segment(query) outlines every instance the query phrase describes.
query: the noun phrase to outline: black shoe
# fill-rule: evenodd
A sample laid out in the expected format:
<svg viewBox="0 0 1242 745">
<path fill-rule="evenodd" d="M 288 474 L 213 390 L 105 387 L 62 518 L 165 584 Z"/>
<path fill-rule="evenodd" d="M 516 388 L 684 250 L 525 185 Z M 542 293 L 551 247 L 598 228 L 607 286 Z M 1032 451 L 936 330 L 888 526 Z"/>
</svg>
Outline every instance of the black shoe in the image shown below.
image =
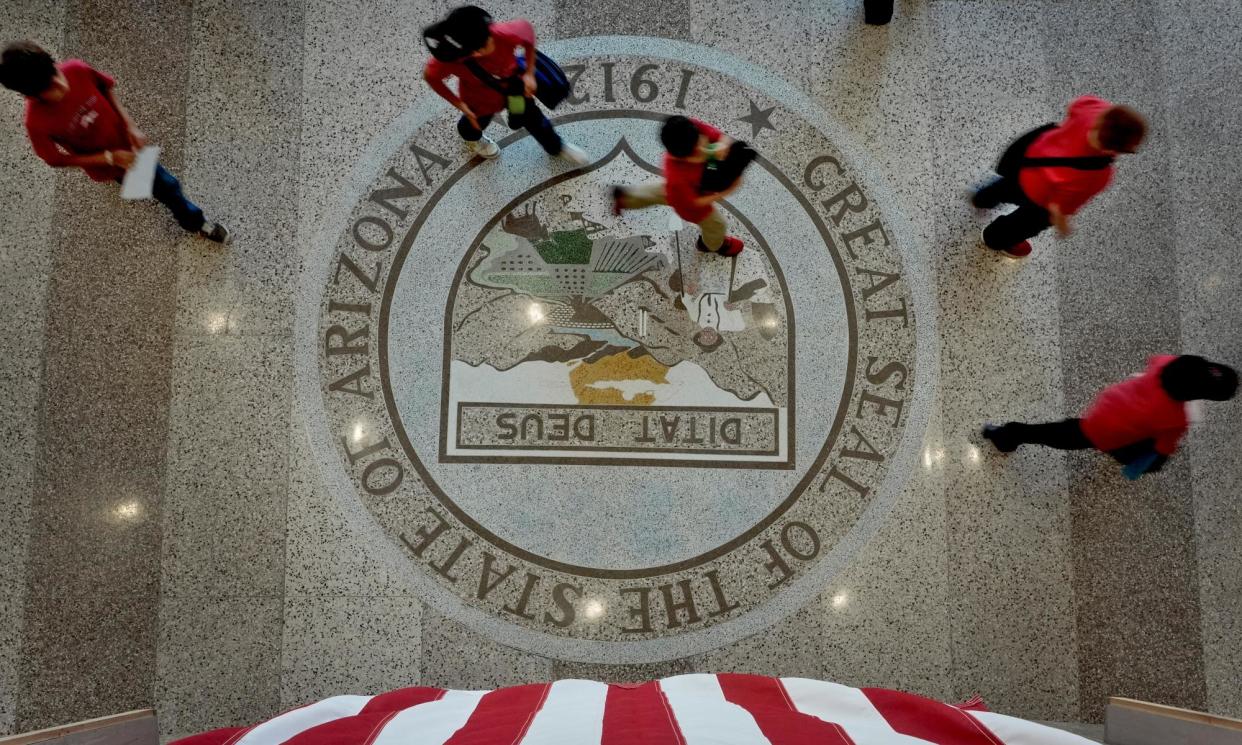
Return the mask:
<svg viewBox="0 0 1242 745">
<path fill-rule="evenodd" d="M 985 424 L 982 430 L 982 436 L 993 444 L 999 452 L 1010 453 L 1016 450 L 1019 444 L 1011 441 L 1004 435 L 1005 427 L 991 424 Z"/>
<path fill-rule="evenodd" d="M 893 14 L 894 0 L 865 0 L 864 5 L 864 19 L 867 24 L 874 25 L 884 25 L 890 22 Z"/>
<path fill-rule="evenodd" d="M 973 207 L 984 210 L 994 208 L 1000 205 L 1001 201 L 999 196 L 988 194 L 989 189 L 998 185 L 1001 179 L 995 179 L 980 186 L 973 190 L 970 200 Z"/>
<path fill-rule="evenodd" d="M 215 223 L 206 223 L 199 231 L 199 235 L 211 241 L 223 244 L 227 244 L 231 236 L 230 232 L 226 227 L 216 221 Z"/>
</svg>

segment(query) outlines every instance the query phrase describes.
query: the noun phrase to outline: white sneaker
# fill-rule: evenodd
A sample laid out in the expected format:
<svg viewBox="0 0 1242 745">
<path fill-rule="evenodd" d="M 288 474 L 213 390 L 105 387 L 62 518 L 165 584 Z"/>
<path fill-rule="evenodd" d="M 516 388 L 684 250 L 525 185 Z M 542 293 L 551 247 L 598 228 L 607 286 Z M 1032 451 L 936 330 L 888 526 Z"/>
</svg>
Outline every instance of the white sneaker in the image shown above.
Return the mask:
<svg viewBox="0 0 1242 745">
<path fill-rule="evenodd" d="M 497 157 L 500 153 L 500 149 L 496 142 L 485 135 L 477 141 L 471 142 L 467 140 L 467 147 L 474 153 L 484 158 L 490 159 Z"/>
<path fill-rule="evenodd" d="M 585 150 L 575 144 L 565 141 L 562 145 L 562 151 L 555 156 L 563 160 L 574 166 L 579 167 L 587 165 L 590 161 L 590 157 Z"/>
</svg>

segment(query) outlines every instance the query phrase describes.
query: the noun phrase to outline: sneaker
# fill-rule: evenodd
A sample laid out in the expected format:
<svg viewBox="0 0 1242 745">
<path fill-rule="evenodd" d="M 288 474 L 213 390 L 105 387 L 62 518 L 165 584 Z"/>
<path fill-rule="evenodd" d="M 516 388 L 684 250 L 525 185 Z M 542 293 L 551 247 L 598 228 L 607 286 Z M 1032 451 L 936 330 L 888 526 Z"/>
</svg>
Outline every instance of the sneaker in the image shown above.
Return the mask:
<svg viewBox="0 0 1242 745">
<path fill-rule="evenodd" d="M 722 256 L 731 257 L 736 256 L 742 252 L 744 248 L 744 243 L 738 238 L 731 236 L 727 236 L 724 240 L 724 242 L 719 251 Z"/>
<path fill-rule="evenodd" d="M 231 233 L 226 227 L 217 222 L 207 222 L 199 231 L 200 236 L 214 242 L 222 244 L 226 244 L 230 241 Z"/>
<path fill-rule="evenodd" d="M 611 210 L 613 216 L 620 216 L 623 210 L 622 199 L 624 192 L 623 188 L 619 186 L 614 186 L 611 190 L 612 205 Z"/>
<path fill-rule="evenodd" d="M 555 156 L 577 167 L 585 166 L 590 162 L 590 158 L 586 151 L 578 146 L 568 142 L 563 142 L 561 151 Z"/>
<path fill-rule="evenodd" d="M 1032 251 L 1032 247 L 1029 241 L 1022 241 L 1022 242 L 1004 249 L 999 249 L 1000 252 L 1014 259 L 1023 259 L 1030 255 Z"/>
<path fill-rule="evenodd" d="M 999 198 L 995 197 L 988 199 L 981 198 L 981 193 L 987 188 L 997 183 L 997 179 L 983 184 L 979 184 L 970 191 L 970 201 L 973 207 L 982 210 L 990 209 L 999 206 L 1000 202 Z"/>
<path fill-rule="evenodd" d="M 1016 450 L 1019 445 L 1010 441 L 1004 434 L 1004 427 L 991 424 L 985 424 L 982 430 L 982 436 L 993 444 L 997 450 L 1003 453 L 1010 453 Z"/>
<path fill-rule="evenodd" d="M 496 158 L 500 153 L 500 149 L 496 142 L 485 135 L 476 141 L 467 141 L 467 146 L 470 151 L 479 156 L 488 159 Z"/>
</svg>

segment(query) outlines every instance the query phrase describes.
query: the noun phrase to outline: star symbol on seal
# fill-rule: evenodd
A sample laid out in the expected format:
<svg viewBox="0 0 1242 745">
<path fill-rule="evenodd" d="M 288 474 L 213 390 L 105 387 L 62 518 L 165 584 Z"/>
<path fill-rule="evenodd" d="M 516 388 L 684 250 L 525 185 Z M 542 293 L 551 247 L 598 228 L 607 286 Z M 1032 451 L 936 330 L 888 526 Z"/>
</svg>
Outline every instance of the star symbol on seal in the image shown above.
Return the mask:
<svg viewBox="0 0 1242 745">
<path fill-rule="evenodd" d="M 762 130 L 767 129 L 776 131 L 776 129 L 771 123 L 770 118 L 776 107 L 775 106 L 765 109 L 761 109 L 752 101 L 748 101 L 751 113 L 738 119 L 752 126 L 752 137 L 757 137 Z"/>
</svg>

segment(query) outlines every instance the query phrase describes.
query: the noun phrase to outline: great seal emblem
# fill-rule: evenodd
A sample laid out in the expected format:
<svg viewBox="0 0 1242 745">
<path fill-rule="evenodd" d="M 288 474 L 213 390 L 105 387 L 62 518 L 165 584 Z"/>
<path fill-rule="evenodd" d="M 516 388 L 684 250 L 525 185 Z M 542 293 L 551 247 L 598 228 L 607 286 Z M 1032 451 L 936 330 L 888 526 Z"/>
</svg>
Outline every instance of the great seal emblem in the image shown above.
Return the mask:
<svg viewBox="0 0 1242 745">
<path fill-rule="evenodd" d="M 448 115 L 433 115 L 407 130 L 355 204 L 325 275 L 318 274 L 318 403 L 308 408 L 311 426 L 330 438 L 340 479 L 413 567 L 430 603 L 510 644 L 553 656 L 600 661 L 647 661 L 692 653 L 753 632 L 793 608 L 864 540 L 903 482 L 926 411 L 927 297 L 905 280 L 920 260 L 876 182 L 834 132 L 788 89 L 730 69 L 708 50 L 656 40 L 585 40 L 562 44 L 561 61 L 575 80 L 576 96 L 556 113 L 557 128 L 594 155 L 582 169 L 550 162 L 524 132 L 503 137 L 498 161 L 472 159 L 458 146 Z M 661 161 L 658 124 L 666 114 L 689 112 L 751 142 L 760 153 L 743 186 L 724 206 L 730 229 L 748 248 L 732 258 L 695 251 L 696 230 L 663 208 L 611 215 L 607 186 L 649 179 Z"/>
</svg>

